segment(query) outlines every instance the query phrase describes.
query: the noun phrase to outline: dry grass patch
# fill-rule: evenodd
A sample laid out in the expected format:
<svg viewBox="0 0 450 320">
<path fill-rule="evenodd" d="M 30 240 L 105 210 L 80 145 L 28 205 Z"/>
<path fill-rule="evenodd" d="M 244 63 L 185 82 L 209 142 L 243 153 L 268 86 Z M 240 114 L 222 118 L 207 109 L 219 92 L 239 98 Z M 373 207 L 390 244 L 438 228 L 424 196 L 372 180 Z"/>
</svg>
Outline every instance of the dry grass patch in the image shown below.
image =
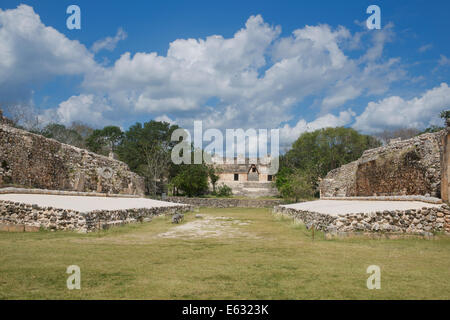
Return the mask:
<svg viewBox="0 0 450 320">
<path fill-rule="evenodd" d="M 182 225 L 173 225 L 168 217 L 155 218 L 151 223 L 130 225 L 86 235 L 65 232 L 13 233 L 0 233 L 0 298 L 7 299 L 267 299 L 450 299 L 450 239 L 445 237 L 433 240 L 413 239 L 362 239 L 358 238 L 326 240 L 322 234 L 316 232 L 314 242 L 310 232 L 300 225 L 294 225 L 290 219 L 274 216 L 269 209 L 234 208 L 224 209 L 202 208 L 199 213 L 209 218 L 197 219 L 194 213 L 186 215 Z M 81 267 L 82 289 L 70 291 L 66 288 L 66 267 L 74 264 Z M 367 290 L 366 285 L 366 267 L 373 264 L 381 266 L 381 290 Z M 196 232 L 204 227 L 213 229 L 209 235 Z M 201 225 L 193 234 L 191 226 Z"/>
</svg>

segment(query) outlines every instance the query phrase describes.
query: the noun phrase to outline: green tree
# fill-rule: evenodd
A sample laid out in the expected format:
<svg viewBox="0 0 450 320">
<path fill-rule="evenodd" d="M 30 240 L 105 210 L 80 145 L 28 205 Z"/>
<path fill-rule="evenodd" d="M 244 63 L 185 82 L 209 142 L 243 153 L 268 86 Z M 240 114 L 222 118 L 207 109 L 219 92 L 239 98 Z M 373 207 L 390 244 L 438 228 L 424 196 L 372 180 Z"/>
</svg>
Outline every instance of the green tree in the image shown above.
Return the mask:
<svg viewBox="0 0 450 320">
<path fill-rule="evenodd" d="M 129 165 L 130 169 L 145 177 L 148 193 L 155 195 L 165 191 L 167 182 L 170 176 L 175 176 L 176 172 L 171 161 L 170 155 L 172 149 L 177 142 L 171 141 L 171 136 L 174 130 L 180 127 L 166 123 L 152 120 L 143 124 L 137 123 L 129 128 L 125 133 L 121 145 L 116 149 L 120 159 Z"/>
<path fill-rule="evenodd" d="M 275 182 L 275 185 L 280 192 L 283 197 L 284 197 L 281 191 L 281 190 L 285 184 L 286 186 L 289 182 L 289 176 L 293 173 L 294 169 L 294 168 L 285 164 L 284 165 L 280 165 L 280 168 L 276 176 Z"/>
<path fill-rule="evenodd" d="M 42 132 L 41 130 L 42 135 L 48 138 L 54 139 L 62 143 L 72 145 L 80 148 L 84 146 L 84 142 L 82 137 L 79 133 L 74 130 L 66 128 L 65 126 L 61 124 L 51 123 L 43 128 Z"/>
<path fill-rule="evenodd" d="M 215 168 L 212 165 L 208 167 L 208 175 L 212 185 L 213 189 L 213 194 L 217 193 L 216 192 L 216 185 L 220 177 L 219 176 L 217 173 L 219 172 L 219 169 Z"/>
<path fill-rule="evenodd" d="M 122 131 L 119 127 L 113 126 L 108 126 L 101 129 L 94 130 L 92 134 L 86 139 L 86 145 L 90 151 L 101 154 L 107 155 L 111 152 L 116 152 L 117 147 L 122 143 L 123 135 L 124 135 Z"/>
<path fill-rule="evenodd" d="M 330 171 L 359 158 L 365 150 L 380 146 L 381 142 L 374 137 L 367 135 L 363 135 L 350 128 L 339 127 L 335 128 L 329 128 L 303 133 L 293 144 L 291 149 L 284 155 L 280 159 L 280 170 L 276 180 L 277 188 L 282 188 L 283 183 L 289 182 L 294 171 L 297 169 L 295 175 L 302 176 L 299 172 L 305 173 L 312 186 L 317 189 L 319 178 L 323 177 Z"/>
<path fill-rule="evenodd" d="M 204 164 L 182 164 L 180 166 L 179 173 L 172 179 L 172 183 L 176 189 L 182 192 L 189 197 L 198 196 L 205 194 L 208 190 L 208 182 L 209 168 Z"/>
<path fill-rule="evenodd" d="M 279 192 L 283 198 L 290 198 L 295 200 L 296 203 L 300 199 L 308 199 L 314 196 L 315 191 L 314 182 L 311 176 L 306 172 L 299 169 L 295 169 L 286 174 L 286 178 L 284 182 L 280 183 Z"/>
<path fill-rule="evenodd" d="M 69 129 L 74 131 L 78 133 L 82 138 L 85 145 L 85 141 L 94 131 L 94 129 L 87 125 L 81 122 L 77 121 L 75 121 L 70 125 Z"/>
<path fill-rule="evenodd" d="M 217 189 L 217 196 L 222 197 L 228 197 L 232 196 L 232 189 L 228 186 L 224 184 L 221 184 Z"/>
<path fill-rule="evenodd" d="M 449 126 L 450 122 L 450 110 L 443 110 L 442 112 L 441 110 L 440 117 L 445 120 L 446 125 Z"/>
</svg>

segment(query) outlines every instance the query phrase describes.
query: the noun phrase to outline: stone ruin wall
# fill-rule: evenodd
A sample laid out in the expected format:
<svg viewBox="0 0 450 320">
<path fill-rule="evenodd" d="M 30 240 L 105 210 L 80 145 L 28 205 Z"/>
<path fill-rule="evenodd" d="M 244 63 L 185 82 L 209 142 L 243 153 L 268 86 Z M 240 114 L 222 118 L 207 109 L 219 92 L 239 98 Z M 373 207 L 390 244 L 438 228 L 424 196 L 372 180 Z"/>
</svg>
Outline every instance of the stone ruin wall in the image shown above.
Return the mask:
<svg viewBox="0 0 450 320">
<path fill-rule="evenodd" d="M 281 204 L 282 204 L 283 200 L 273 199 L 250 199 L 228 198 L 195 198 L 179 197 L 171 196 L 173 197 L 168 197 L 163 201 L 165 201 L 183 204 L 188 204 L 197 207 L 220 208 L 230 208 L 234 207 L 247 208 L 272 208 Z"/>
<path fill-rule="evenodd" d="M 443 152 L 443 138 L 446 134 L 445 130 L 435 133 L 423 134 L 412 139 L 396 141 L 385 146 L 365 151 L 360 159 L 329 172 L 327 176 L 321 181 L 320 186 L 321 197 L 381 196 L 402 195 L 429 195 L 433 197 L 440 197 L 441 175 L 441 159 Z"/>
<path fill-rule="evenodd" d="M 234 196 L 241 196 L 250 198 L 267 197 L 275 197 L 279 195 L 279 193 L 277 189 L 272 182 L 262 182 L 240 181 L 219 181 L 216 185 L 216 189 L 223 184 L 231 188 Z M 212 186 L 209 187 L 212 189 Z"/>
<path fill-rule="evenodd" d="M 163 207 L 143 208 L 116 210 L 98 210 L 87 212 L 80 212 L 73 210 L 49 207 L 42 207 L 35 205 L 28 204 L 10 201 L 0 200 L 0 231 L 19 232 L 35 232 L 41 229 L 72 231 L 83 233 L 106 229 L 115 226 L 139 222 L 147 222 L 151 221 L 153 217 L 163 215 L 171 215 L 182 212 L 187 212 L 193 210 L 192 206 L 186 205 L 180 205 Z"/>
<path fill-rule="evenodd" d="M 428 236 L 438 233 L 450 234 L 450 206 L 444 204 L 437 207 L 423 207 L 422 209 L 400 210 L 389 210 L 366 213 L 362 213 L 340 214 L 336 216 L 302 210 L 298 210 L 282 206 L 278 206 L 274 208 L 273 213 L 278 214 L 285 215 L 294 219 L 294 221 L 304 223 L 307 229 L 315 228 L 324 232 L 329 235 L 362 234 L 370 233 L 391 234 L 412 234 Z"/>
<path fill-rule="evenodd" d="M 95 192 L 117 194 L 125 194 L 144 195 L 145 187 L 143 178 L 130 171 L 125 163 L 59 142 L 45 137 L 12 127 L 3 121 L 0 125 L 0 187 L 17 186 L 54 190 L 66 190 L 84 192 Z"/>
<path fill-rule="evenodd" d="M 320 197 L 350 197 L 356 195 L 355 183 L 356 181 L 356 173 L 358 166 L 358 161 L 355 161 L 348 164 L 342 166 L 329 172 L 325 178 L 320 182 Z"/>
<path fill-rule="evenodd" d="M 441 171 L 441 199 L 447 203 L 450 201 L 450 197 L 449 190 L 450 192 L 449 184 L 450 178 L 449 180 L 450 169 L 449 171 L 450 163 L 450 130 L 447 126 L 446 130 L 446 134 L 443 135 L 442 140 L 443 150 L 445 151 L 441 153 L 441 162 L 442 166 Z"/>
</svg>

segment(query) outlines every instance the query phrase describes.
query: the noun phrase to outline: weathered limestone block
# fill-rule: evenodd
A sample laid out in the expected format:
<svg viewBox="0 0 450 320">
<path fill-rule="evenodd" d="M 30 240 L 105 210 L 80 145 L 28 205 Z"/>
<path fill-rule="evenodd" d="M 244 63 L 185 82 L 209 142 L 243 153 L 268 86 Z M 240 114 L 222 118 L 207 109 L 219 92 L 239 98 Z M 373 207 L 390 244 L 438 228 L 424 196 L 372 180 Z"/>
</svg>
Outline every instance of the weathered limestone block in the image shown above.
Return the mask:
<svg viewBox="0 0 450 320">
<path fill-rule="evenodd" d="M 274 200 L 264 199 L 250 199 L 216 198 L 198 198 L 176 197 L 168 197 L 164 200 L 170 202 L 187 204 L 198 207 L 211 207 L 218 208 L 241 207 L 254 207 L 258 208 L 269 207 L 273 207 L 282 203 L 282 200 L 272 199 Z"/>
<path fill-rule="evenodd" d="M 50 139 L 5 125 L 0 123 L 0 187 L 10 185 L 55 190 L 70 190 L 84 192 L 96 191 L 113 194 L 130 194 L 143 195 L 145 190 L 144 179 L 131 171 L 125 163 L 81 149 Z"/>
<path fill-rule="evenodd" d="M 443 201 L 448 202 L 450 201 L 450 195 L 449 180 L 450 182 L 449 176 L 450 172 L 449 168 L 450 164 L 450 135 L 449 128 L 447 127 L 442 137 L 443 152 L 441 154 L 441 164 L 442 168 L 441 179 L 441 197 Z"/>
<path fill-rule="evenodd" d="M 365 151 L 360 159 L 329 172 L 320 184 L 321 197 L 377 196 L 408 195 L 428 195 L 434 197 L 441 197 L 441 159 L 443 152 L 443 137 L 447 132 L 443 130 L 439 132 L 423 134 L 408 140 L 397 140 L 385 146 Z"/>
<path fill-rule="evenodd" d="M 344 197 L 353 196 L 356 192 L 355 188 L 356 180 L 356 171 L 358 167 L 358 162 L 354 161 L 329 172 L 325 178 L 321 180 L 320 187 L 320 197 Z"/>
<path fill-rule="evenodd" d="M 296 221 L 300 221 L 305 224 L 308 229 L 313 227 L 328 233 L 359 233 L 357 232 L 380 233 L 413 234 L 426 235 L 431 235 L 434 233 L 445 233 L 450 234 L 450 206 L 443 204 L 437 208 L 429 207 L 425 207 L 421 209 L 401 210 L 387 210 L 380 212 L 349 214 L 341 214 L 337 216 L 333 216 L 319 213 L 299 210 L 278 206 L 274 208 L 274 213 L 287 215 L 292 217 Z"/>
<path fill-rule="evenodd" d="M 34 205 L 29 205 L 16 202 L 0 200 L 0 231 L 21 232 L 38 232 L 40 228 L 52 230 L 65 230 L 83 232 L 89 232 L 97 230 L 106 229 L 113 226 L 136 222 L 142 222 L 151 221 L 152 217 L 160 215 L 172 215 L 176 213 L 183 212 L 192 211 L 193 207 L 188 205 L 180 205 L 168 207 L 161 207 L 119 210 L 103 210 L 87 212 L 47 207 L 45 208 Z"/>
</svg>

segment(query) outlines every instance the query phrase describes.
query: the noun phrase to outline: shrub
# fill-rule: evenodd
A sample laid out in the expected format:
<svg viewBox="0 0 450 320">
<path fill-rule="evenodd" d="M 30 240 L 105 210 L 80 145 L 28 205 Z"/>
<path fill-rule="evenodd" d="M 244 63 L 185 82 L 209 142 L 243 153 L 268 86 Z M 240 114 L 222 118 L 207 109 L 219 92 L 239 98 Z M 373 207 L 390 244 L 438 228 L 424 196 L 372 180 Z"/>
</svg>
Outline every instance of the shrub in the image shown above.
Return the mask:
<svg viewBox="0 0 450 320">
<path fill-rule="evenodd" d="M 208 191 L 208 169 L 206 165 L 200 164 L 189 164 L 180 166 L 180 171 L 171 181 L 172 185 L 189 197 L 200 196 L 204 194 Z"/>
<path fill-rule="evenodd" d="M 217 189 L 217 193 L 216 191 L 217 196 L 222 197 L 228 197 L 232 195 L 232 189 L 228 186 L 224 184 L 221 184 Z"/>
</svg>

